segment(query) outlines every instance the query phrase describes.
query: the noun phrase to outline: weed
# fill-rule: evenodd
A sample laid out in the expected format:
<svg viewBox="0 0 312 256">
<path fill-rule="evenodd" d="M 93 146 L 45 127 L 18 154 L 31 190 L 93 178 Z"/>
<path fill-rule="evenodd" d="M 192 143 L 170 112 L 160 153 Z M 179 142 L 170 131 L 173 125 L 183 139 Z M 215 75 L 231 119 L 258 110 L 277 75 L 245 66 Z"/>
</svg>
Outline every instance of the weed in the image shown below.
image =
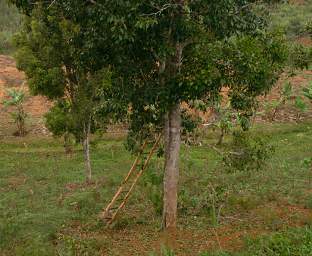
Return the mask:
<svg viewBox="0 0 312 256">
<path fill-rule="evenodd" d="M 95 256 L 100 255 L 100 247 L 97 240 L 90 238 L 83 237 L 83 238 L 65 235 L 60 234 L 58 238 L 57 239 L 57 249 L 58 255 L 64 255 L 73 256 L 78 255 L 91 256 Z"/>
</svg>

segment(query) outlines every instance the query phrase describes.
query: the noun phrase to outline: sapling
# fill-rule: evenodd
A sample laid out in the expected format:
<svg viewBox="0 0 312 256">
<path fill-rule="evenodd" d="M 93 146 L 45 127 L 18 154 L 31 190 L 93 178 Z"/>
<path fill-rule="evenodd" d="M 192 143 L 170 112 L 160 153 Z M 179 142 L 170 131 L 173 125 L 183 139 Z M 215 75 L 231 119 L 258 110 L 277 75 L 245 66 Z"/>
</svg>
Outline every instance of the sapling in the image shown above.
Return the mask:
<svg viewBox="0 0 312 256">
<path fill-rule="evenodd" d="M 304 88 L 303 91 L 303 95 L 312 102 L 312 81 L 309 86 L 309 87 Z"/>
<path fill-rule="evenodd" d="M 297 122 L 300 121 L 301 115 L 303 113 L 306 111 L 307 107 L 306 103 L 304 102 L 301 96 L 297 96 L 295 100 L 295 107 L 299 110 L 297 114 L 296 119 Z"/>
<path fill-rule="evenodd" d="M 4 106 L 8 107 L 11 106 L 15 108 L 15 111 L 10 113 L 17 127 L 17 135 L 20 136 L 25 136 L 26 134 L 26 130 L 25 123 L 27 116 L 23 106 L 25 99 L 25 92 L 21 90 L 13 89 L 7 91 L 9 98 L 3 102 Z"/>
<path fill-rule="evenodd" d="M 288 83 L 285 83 L 282 89 L 280 90 L 278 100 L 271 100 L 265 103 L 264 105 L 266 114 L 270 120 L 271 121 L 273 122 L 275 120 L 278 113 L 281 109 L 282 107 L 286 105 L 287 102 L 291 99 L 292 93 L 292 86 L 290 82 L 286 82 Z"/>
</svg>

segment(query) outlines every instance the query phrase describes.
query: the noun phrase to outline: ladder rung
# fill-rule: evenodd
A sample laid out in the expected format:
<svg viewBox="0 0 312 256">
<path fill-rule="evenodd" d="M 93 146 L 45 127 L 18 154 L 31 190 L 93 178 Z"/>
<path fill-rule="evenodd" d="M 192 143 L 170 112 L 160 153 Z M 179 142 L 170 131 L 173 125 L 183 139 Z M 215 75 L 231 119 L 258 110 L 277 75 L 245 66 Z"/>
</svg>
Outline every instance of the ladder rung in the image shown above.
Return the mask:
<svg viewBox="0 0 312 256">
<path fill-rule="evenodd" d="M 114 210 L 119 208 L 119 206 L 117 207 L 113 207 L 109 209 L 109 211 Z"/>
</svg>

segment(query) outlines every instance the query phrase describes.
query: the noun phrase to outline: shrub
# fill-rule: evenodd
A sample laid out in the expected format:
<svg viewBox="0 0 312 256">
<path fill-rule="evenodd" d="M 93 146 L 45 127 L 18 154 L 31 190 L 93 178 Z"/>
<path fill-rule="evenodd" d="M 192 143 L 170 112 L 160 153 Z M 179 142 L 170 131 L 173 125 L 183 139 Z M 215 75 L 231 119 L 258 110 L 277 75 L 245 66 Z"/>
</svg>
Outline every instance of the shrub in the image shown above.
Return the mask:
<svg viewBox="0 0 312 256">
<path fill-rule="evenodd" d="M 268 143 L 269 138 L 262 136 L 251 136 L 248 132 L 236 131 L 233 134 L 233 139 L 228 152 L 224 154 L 223 162 L 229 171 L 232 172 L 236 170 L 242 171 L 251 170 L 258 170 L 262 168 L 265 164 L 267 160 L 271 157 L 274 151 L 274 147 Z"/>
</svg>

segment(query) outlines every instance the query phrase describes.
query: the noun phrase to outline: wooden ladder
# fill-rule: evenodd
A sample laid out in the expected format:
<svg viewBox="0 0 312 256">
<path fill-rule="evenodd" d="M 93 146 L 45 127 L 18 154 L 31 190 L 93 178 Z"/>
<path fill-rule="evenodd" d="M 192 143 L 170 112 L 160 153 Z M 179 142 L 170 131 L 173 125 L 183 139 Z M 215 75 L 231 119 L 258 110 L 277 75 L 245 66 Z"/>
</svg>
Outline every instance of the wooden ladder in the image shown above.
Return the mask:
<svg viewBox="0 0 312 256">
<path fill-rule="evenodd" d="M 144 152 L 145 149 L 148 143 L 145 141 L 142 146 L 139 153 L 134 162 L 131 168 L 121 184 L 110 202 L 100 215 L 100 218 L 104 220 L 108 227 L 115 220 L 118 213 L 122 210 L 126 203 L 130 195 L 138 181 L 141 176 L 146 169 L 151 159 L 157 148 L 161 138 L 161 133 L 157 138 L 153 145 L 151 150 L 148 152 Z M 139 164 L 141 159 L 145 162 L 140 166 Z M 147 155 L 146 159 L 144 157 Z"/>
</svg>

